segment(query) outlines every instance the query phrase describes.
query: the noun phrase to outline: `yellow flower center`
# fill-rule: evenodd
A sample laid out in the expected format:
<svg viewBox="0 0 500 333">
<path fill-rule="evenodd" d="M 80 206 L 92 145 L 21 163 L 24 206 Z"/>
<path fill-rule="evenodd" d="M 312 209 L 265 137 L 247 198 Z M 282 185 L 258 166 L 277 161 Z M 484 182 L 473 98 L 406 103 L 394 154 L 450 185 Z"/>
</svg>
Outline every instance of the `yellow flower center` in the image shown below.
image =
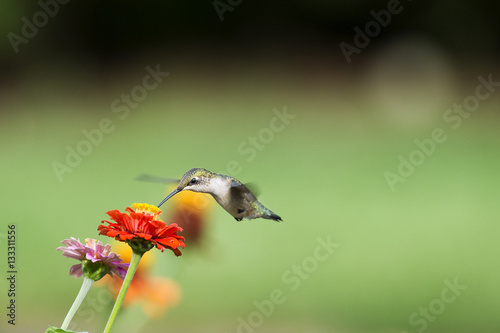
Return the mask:
<svg viewBox="0 0 500 333">
<path fill-rule="evenodd" d="M 152 215 L 155 220 L 159 220 L 159 216 L 160 216 L 162 212 L 158 207 L 144 203 L 133 203 L 132 206 L 136 213 L 140 213 L 145 214 Z"/>
</svg>

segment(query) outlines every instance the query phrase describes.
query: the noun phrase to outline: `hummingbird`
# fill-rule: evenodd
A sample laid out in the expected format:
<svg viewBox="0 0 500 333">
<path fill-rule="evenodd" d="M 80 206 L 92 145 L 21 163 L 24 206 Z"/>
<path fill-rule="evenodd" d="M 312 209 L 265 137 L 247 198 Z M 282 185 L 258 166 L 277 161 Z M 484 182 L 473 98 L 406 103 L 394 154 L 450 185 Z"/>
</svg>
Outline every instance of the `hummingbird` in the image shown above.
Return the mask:
<svg viewBox="0 0 500 333">
<path fill-rule="evenodd" d="M 223 208 L 239 222 L 244 218 L 250 219 L 261 218 L 282 221 L 281 217 L 274 213 L 259 202 L 256 197 L 245 185 L 235 178 L 225 175 L 217 174 L 202 168 L 192 168 L 183 175 L 177 188 L 170 193 L 158 206 L 159 207 L 170 198 L 176 194 L 184 190 L 211 194 L 219 204 Z"/>
</svg>

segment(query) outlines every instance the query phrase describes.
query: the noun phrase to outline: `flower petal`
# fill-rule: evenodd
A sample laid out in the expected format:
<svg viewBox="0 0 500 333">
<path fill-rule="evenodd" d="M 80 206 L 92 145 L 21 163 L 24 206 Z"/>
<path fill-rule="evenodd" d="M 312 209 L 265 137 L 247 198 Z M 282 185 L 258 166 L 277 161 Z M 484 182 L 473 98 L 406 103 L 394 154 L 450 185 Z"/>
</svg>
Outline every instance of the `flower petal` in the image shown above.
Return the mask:
<svg viewBox="0 0 500 333">
<path fill-rule="evenodd" d="M 82 266 L 81 264 L 77 264 L 72 266 L 71 267 L 69 273 L 71 275 L 76 277 L 74 278 L 79 278 L 83 274 L 82 270 Z"/>
</svg>

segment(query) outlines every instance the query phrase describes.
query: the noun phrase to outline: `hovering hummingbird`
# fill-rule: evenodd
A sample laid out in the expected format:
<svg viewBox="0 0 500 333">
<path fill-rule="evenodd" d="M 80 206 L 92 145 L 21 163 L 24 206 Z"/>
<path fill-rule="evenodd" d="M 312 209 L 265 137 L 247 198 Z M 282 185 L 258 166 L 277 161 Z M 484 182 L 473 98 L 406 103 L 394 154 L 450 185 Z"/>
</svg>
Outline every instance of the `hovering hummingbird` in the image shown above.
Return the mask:
<svg viewBox="0 0 500 333">
<path fill-rule="evenodd" d="M 170 198 L 174 195 L 184 190 L 211 194 L 217 202 L 230 214 L 239 222 L 244 218 L 250 219 L 261 218 L 282 221 L 281 217 L 274 213 L 259 202 L 254 194 L 242 183 L 236 179 L 226 175 L 218 174 L 214 173 L 202 168 L 193 168 L 185 173 L 181 179 L 177 188 L 168 195 L 158 206 L 159 207 Z"/>
</svg>

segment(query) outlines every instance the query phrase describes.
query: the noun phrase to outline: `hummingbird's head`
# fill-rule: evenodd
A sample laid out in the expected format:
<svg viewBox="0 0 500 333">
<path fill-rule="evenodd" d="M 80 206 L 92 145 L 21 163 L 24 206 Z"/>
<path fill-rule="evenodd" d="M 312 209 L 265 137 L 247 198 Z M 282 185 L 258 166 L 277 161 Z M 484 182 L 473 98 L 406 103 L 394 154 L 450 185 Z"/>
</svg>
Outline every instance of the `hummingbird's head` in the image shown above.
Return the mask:
<svg viewBox="0 0 500 333">
<path fill-rule="evenodd" d="M 181 179 L 177 188 L 168 195 L 158 206 L 159 207 L 166 201 L 174 195 L 184 190 L 188 190 L 196 192 L 201 192 L 205 193 L 210 192 L 210 182 L 212 178 L 216 177 L 216 174 L 202 168 L 193 168 L 186 172 Z"/>
<path fill-rule="evenodd" d="M 205 169 L 201 168 L 193 168 L 186 172 L 181 179 L 179 184 L 177 190 L 181 191 L 184 190 L 188 190 L 196 192 L 207 192 L 209 188 L 208 188 L 210 183 L 210 179 L 214 178 L 215 174 Z"/>
</svg>

